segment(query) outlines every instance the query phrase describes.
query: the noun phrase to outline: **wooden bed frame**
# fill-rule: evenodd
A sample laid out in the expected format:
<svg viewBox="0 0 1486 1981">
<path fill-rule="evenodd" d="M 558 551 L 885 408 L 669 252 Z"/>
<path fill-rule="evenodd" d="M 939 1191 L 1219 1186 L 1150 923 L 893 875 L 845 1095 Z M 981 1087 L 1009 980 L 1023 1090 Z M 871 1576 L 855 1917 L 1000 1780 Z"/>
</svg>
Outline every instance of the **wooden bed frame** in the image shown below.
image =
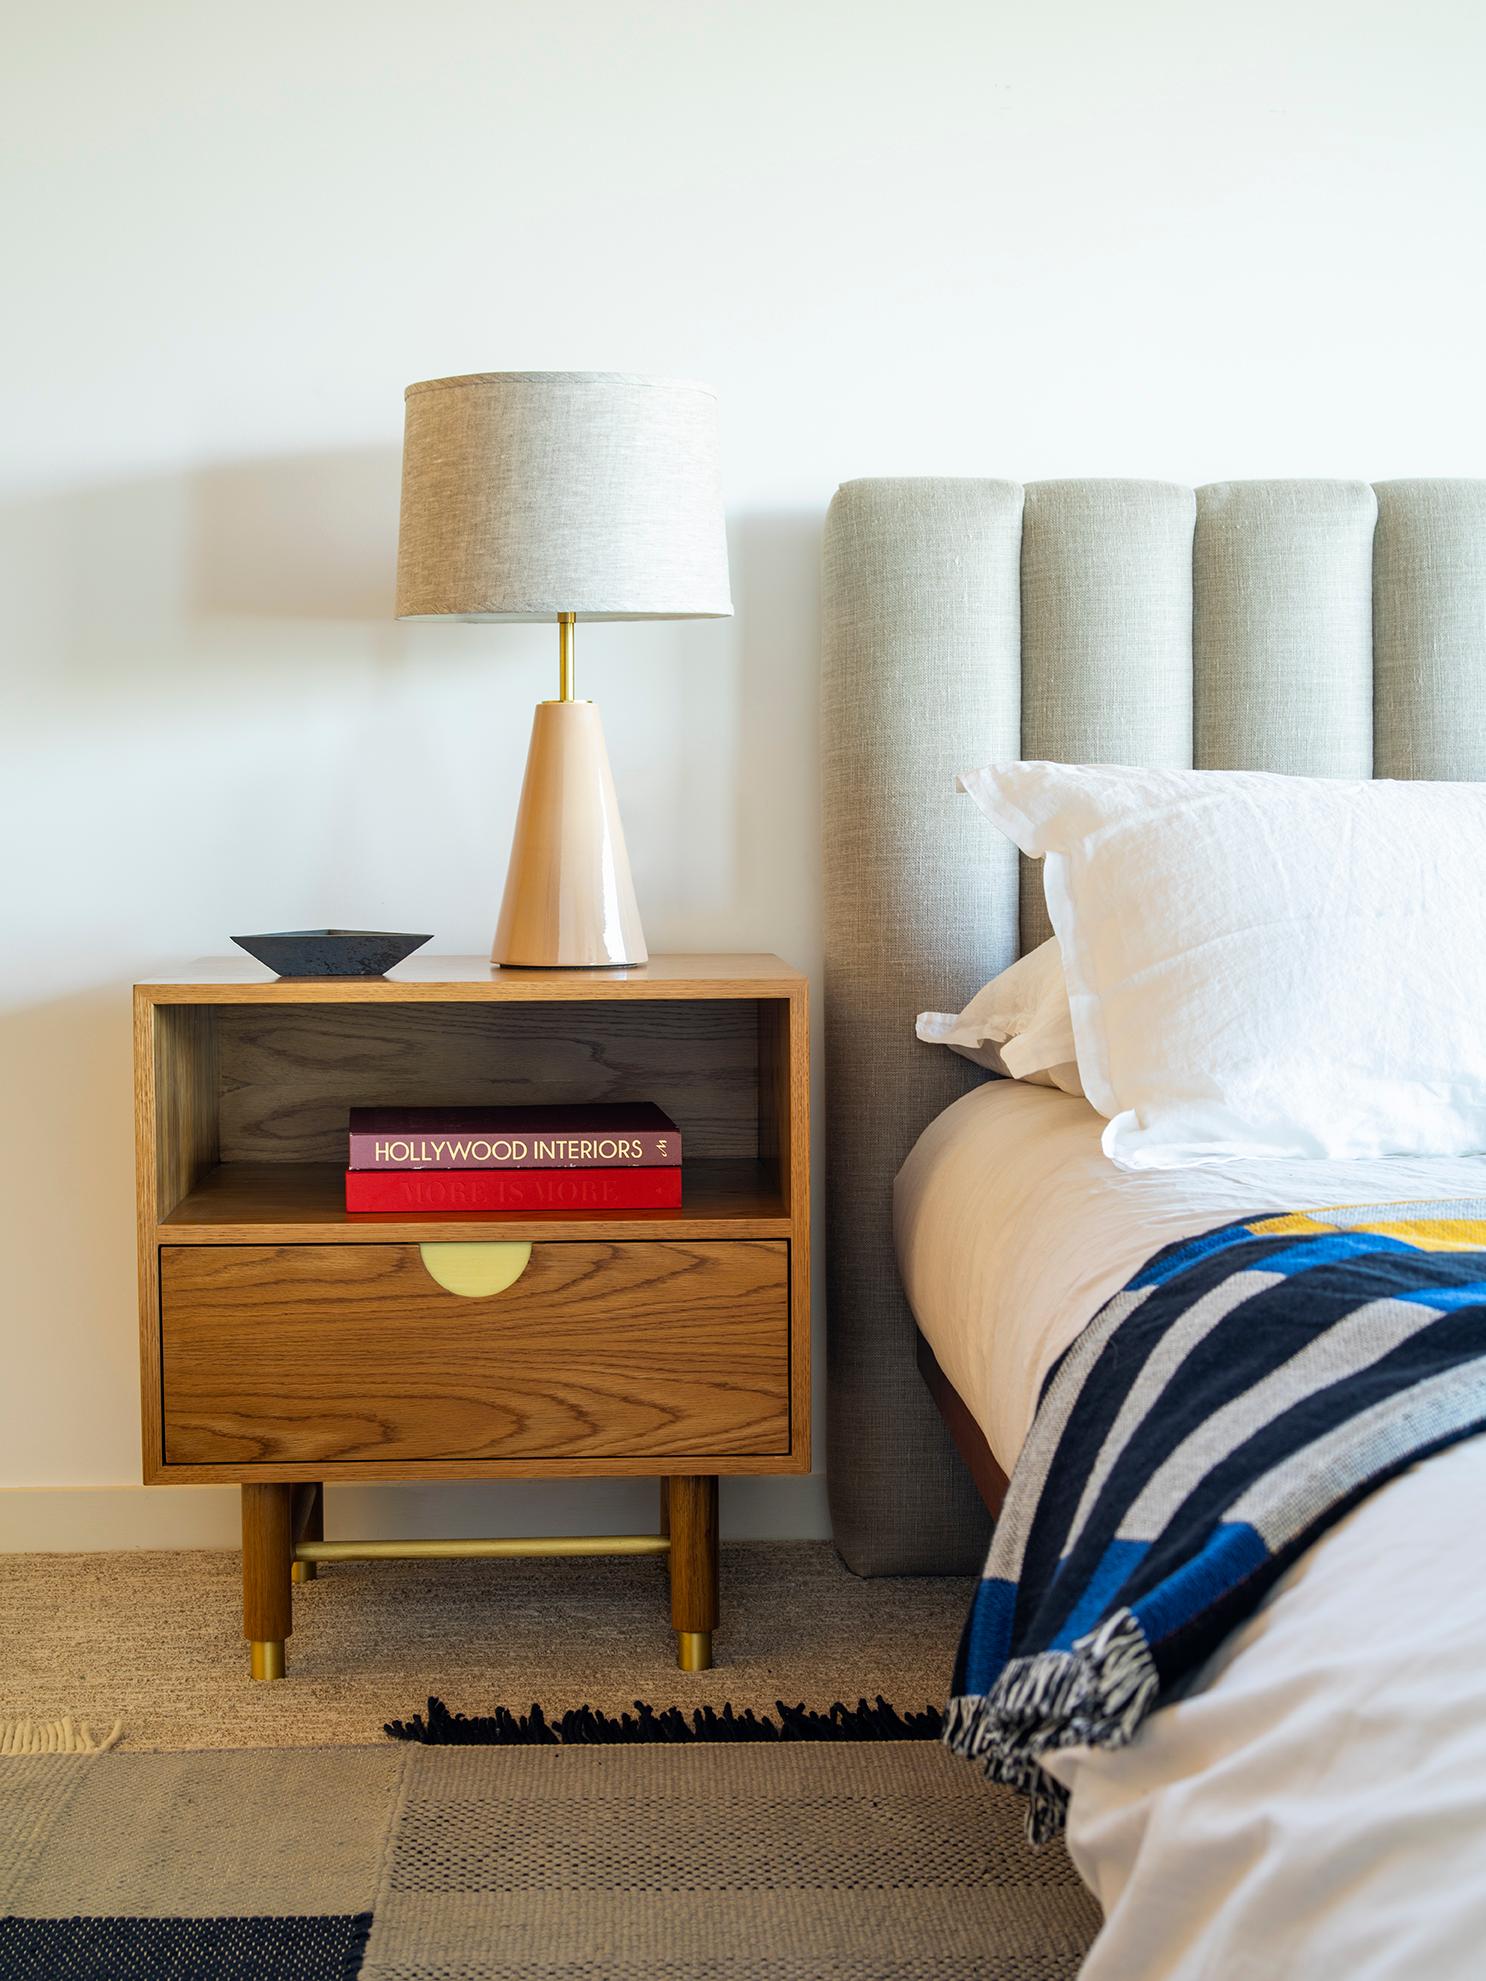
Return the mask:
<svg viewBox="0 0 1486 1981">
<path fill-rule="evenodd" d="M 915 1329 L 916 1354 L 919 1371 L 986 1508 L 993 1517 L 999 1514 L 1009 1482 L 994 1456 L 985 1436 L 973 1414 L 945 1375 L 925 1337 Z"/>
</svg>

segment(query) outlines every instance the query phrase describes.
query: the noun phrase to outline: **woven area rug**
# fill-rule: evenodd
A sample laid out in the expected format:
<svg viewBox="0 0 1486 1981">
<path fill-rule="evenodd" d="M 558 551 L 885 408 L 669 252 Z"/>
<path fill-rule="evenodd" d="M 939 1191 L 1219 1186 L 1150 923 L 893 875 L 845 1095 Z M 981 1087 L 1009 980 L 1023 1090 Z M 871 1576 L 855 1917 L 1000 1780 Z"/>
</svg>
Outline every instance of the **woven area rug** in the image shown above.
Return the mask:
<svg viewBox="0 0 1486 1981">
<path fill-rule="evenodd" d="M 955 1648 L 975 1584 L 971 1578 L 856 1578 L 826 1542 L 723 1544 L 723 1611 L 713 1671 L 679 1673 L 662 1561 L 638 1559 L 338 1563 L 296 1593 L 285 1684 L 250 1684 L 241 1622 L 240 1561 L 236 1551 L 0 1556 L 0 1613 L 7 1627 L 2 1712 L 46 1723 L 70 1714 L 102 1736 L 119 1720 L 129 1750 L 381 1745 L 388 1715 L 406 1715 L 436 1692 L 456 1711 L 483 1712 L 499 1700 L 524 1709 L 561 1688 L 561 1703 L 622 1714 L 640 1697 L 690 1710 L 730 1699 L 736 1709 L 772 1712 L 779 1698 L 821 1705 L 881 1694 L 905 1711 L 947 1698 Z M 339 1518 L 331 1489 L 330 1525 Z"/>
<path fill-rule="evenodd" d="M 929 1740 L 653 1745 L 457 1746 L 44 1755 L 0 1759 L 0 1974 L 58 1981 L 444 1981 L 958 1981 L 1057 1981 L 1075 1975 L 1099 1919 L 1060 1845 L 1033 1852 L 1022 1837 L 1022 1805 Z"/>
</svg>

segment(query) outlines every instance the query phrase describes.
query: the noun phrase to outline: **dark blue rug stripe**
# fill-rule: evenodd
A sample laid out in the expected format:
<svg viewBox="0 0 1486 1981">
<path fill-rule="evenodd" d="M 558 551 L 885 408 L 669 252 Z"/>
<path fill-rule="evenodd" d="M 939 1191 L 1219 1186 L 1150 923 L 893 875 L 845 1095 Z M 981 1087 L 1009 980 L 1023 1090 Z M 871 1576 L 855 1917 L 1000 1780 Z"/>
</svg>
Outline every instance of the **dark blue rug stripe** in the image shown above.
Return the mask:
<svg viewBox="0 0 1486 1981">
<path fill-rule="evenodd" d="M 0 1918 L 0 1975 L 7 1981 L 351 1981 L 361 1970 L 372 1914 L 330 1916 L 169 1918 L 128 1917 Z"/>
</svg>

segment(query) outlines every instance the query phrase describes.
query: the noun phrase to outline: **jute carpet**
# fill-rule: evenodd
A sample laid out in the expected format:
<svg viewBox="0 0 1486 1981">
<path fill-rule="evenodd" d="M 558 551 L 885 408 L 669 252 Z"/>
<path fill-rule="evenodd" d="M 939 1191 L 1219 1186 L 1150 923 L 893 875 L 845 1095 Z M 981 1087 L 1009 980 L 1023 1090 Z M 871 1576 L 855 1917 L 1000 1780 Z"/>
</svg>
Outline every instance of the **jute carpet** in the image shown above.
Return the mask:
<svg viewBox="0 0 1486 1981">
<path fill-rule="evenodd" d="M 0 1556 L 0 1720 L 60 1721 L 69 1714 L 103 1731 L 120 1721 L 128 1750 L 380 1743 L 385 1721 L 410 1716 L 435 1693 L 455 1712 L 474 1714 L 540 1702 L 549 1713 L 583 1705 L 620 1713 L 641 1698 L 658 1707 L 732 1704 L 768 1712 L 778 1699 L 818 1707 L 882 1695 L 902 1711 L 943 1704 L 970 1587 L 957 1579 L 857 1580 L 826 1543 L 736 1544 L 723 1549 L 723 1614 L 713 1671 L 689 1676 L 675 1667 L 662 1562 L 650 1560 L 337 1564 L 297 1591 L 287 1682 L 252 1685 L 241 1635 L 238 1556 L 229 1551 Z"/>
<path fill-rule="evenodd" d="M 1075 1973 L 1098 1920 L 1060 1845 L 1032 1853 L 1021 1837 L 1022 1806 L 929 1741 L 614 1747 L 423 1747 L 386 1740 L 384 1723 L 420 1712 L 435 1693 L 458 1715 L 634 1706 L 757 1710 L 885 1697 L 903 1713 L 941 1703 L 969 1589 L 952 1579 L 855 1580 L 824 1543 L 727 1546 L 715 1669 L 691 1676 L 675 1668 L 662 1565 L 652 1561 L 345 1564 L 297 1592 L 286 1683 L 252 1685 L 240 1631 L 235 1553 L 0 1557 L 0 1712 L 19 1748 L 50 1746 L 79 1723 L 122 1743 L 107 1753 L 0 1755 L 0 1974 L 62 1981 L 635 1981 L 1058 1981 Z"/>
<path fill-rule="evenodd" d="M 373 1748 L 94 1754 L 0 1759 L 0 1972 L 63 1981 L 154 1981 L 177 1974 L 272 1981 L 643 1981 L 1059 1981 L 1075 1974 L 1098 1920 L 1060 1849 L 1033 1853 L 1022 1839 L 1020 1803 L 928 1743 L 603 1748 Z"/>
</svg>

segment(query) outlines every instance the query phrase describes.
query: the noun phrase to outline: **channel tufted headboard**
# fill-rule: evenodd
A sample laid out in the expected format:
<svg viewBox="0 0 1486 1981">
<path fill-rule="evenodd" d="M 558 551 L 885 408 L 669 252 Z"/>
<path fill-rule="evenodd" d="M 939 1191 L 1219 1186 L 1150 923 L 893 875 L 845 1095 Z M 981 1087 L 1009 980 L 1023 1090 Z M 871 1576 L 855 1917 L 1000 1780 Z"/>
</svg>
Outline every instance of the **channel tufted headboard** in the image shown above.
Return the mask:
<svg viewBox="0 0 1486 1981">
<path fill-rule="evenodd" d="M 1148 481 L 892 479 L 849 482 L 833 500 L 825 530 L 823 698 L 826 913 L 825 950 L 830 1490 L 837 1547 L 858 1573 L 972 1571 L 982 1561 L 987 1518 L 916 1370 L 913 1324 L 898 1284 L 891 1233 L 891 1180 L 924 1124 L 983 1075 L 950 1053 L 914 1041 L 915 1012 L 954 1009 L 1047 930 L 1038 877 L 952 787 L 956 769 L 1012 757 L 1271 770 L 1319 776 L 1486 779 L 1486 481 L 1262 481 L 1189 488 Z"/>
</svg>

